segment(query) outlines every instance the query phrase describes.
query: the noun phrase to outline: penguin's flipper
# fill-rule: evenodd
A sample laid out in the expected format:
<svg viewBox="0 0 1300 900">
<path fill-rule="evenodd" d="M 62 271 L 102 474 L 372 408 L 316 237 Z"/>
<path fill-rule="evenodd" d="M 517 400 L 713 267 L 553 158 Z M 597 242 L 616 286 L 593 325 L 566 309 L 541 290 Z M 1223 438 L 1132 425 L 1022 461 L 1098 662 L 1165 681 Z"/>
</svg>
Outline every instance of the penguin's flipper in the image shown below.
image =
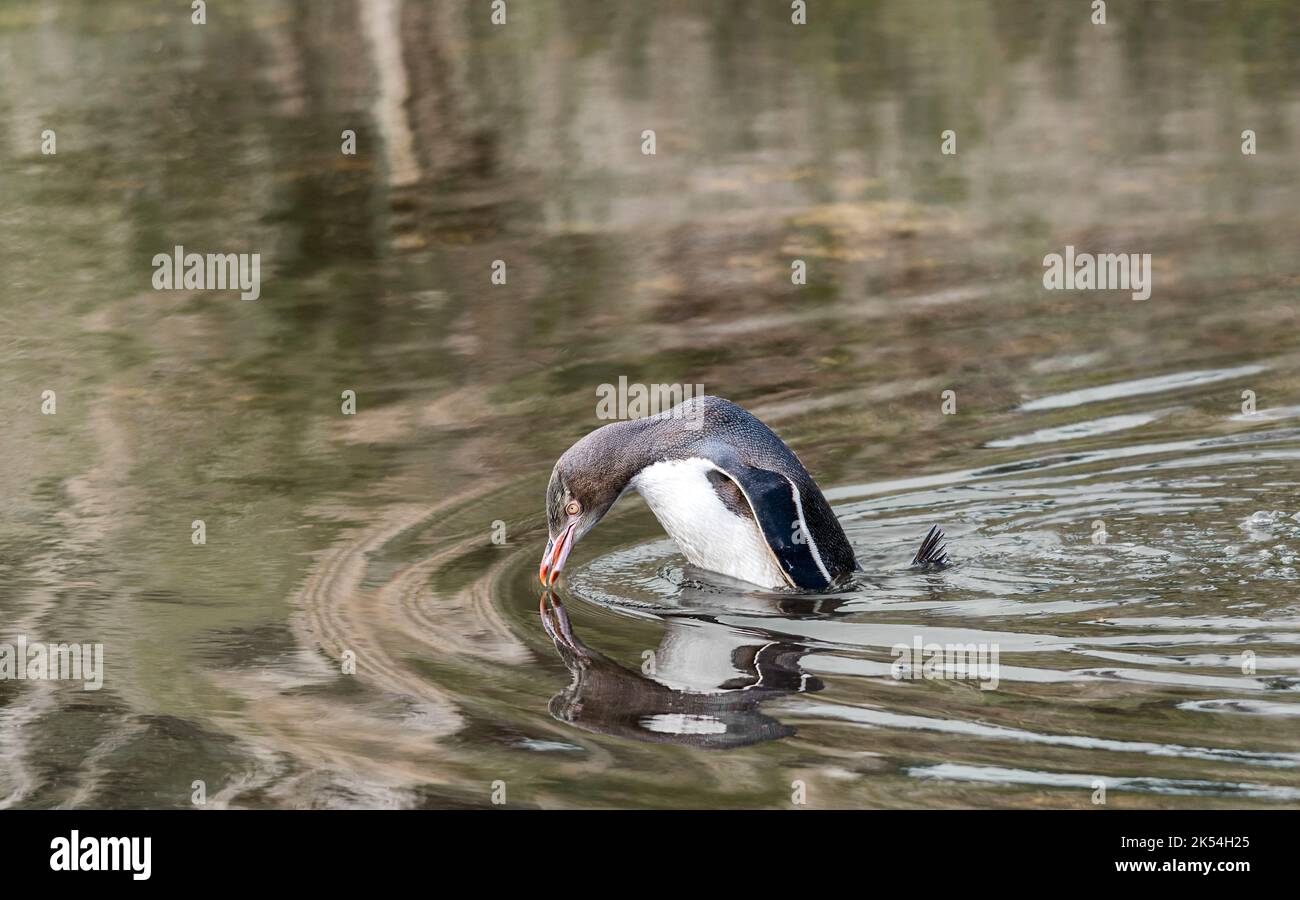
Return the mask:
<svg viewBox="0 0 1300 900">
<path fill-rule="evenodd" d="M 946 549 L 945 534 L 939 526 L 933 526 L 924 538 L 911 563 L 912 567 L 927 569 L 944 568 L 949 564 Z"/>
<path fill-rule="evenodd" d="M 790 585 L 803 590 L 826 590 L 832 581 L 820 560 L 812 537 L 807 534 L 797 488 L 791 480 L 775 471 L 733 462 L 721 470 L 740 487 L 768 546 Z"/>
</svg>

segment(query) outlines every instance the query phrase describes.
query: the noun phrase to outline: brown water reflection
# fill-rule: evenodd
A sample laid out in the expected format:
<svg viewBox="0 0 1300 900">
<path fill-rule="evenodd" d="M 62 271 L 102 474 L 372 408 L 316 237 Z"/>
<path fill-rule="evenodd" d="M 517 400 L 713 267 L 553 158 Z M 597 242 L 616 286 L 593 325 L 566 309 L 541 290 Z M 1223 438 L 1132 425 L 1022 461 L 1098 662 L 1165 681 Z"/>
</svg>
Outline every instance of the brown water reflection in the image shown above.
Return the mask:
<svg viewBox="0 0 1300 900">
<path fill-rule="evenodd" d="M 506 781 L 512 806 L 785 806 L 798 779 L 813 806 L 1089 806 L 1093 777 L 1113 779 L 1110 805 L 1295 805 L 1297 778 L 1296 434 L 1300 19 L 1294 2 L 1130 3 L 1097 28 L 1075 2 L 819 2 L 802 28 L 780 3 L 510 3 L 508 26 L 492 27 L 481 3 L 408 1 L 225 3 L 200 27 L 167 2 L 19 2 L 0 9 L 0 374 L 6 514 L 0 521 L 0 621 L 8 635 L 105 644 L 105 689 L 0 680 L 0 797 L 7 806 L 189 806 L 194 780 L 205 781 L 210 805 L 487 805 L 492 781 Z M 832 609 L 787 609 L 683 570 L 647 513 L 631 504 L 584 541 L 563 600 L 585 652 L 557 651 L 537 620 L 536 558 L 545 539 L 540 495 L 555 456 L 594 425 L 595 386 L 618 380 L 698 384 L 753 409 L 794 446 L 845 518 L 870 580 Z M 899 686 L 880 675 L 896 636 L 927 630 L 1000 637 L 1007 676 L 997 692 L 947 682 Z M 174 246 L 263 254 L 263 296 L 151 290 L 151 256 Z M 1154 296 L 1042 290 L 1041 259 L 1067 246 L 1152 253 Z M 635 732 L 657 713 L 697 714 L 678 690 L 734 711 L 766 738 L 717 754 L 608 727 L 600 702 Z M 716 695 L 703 674 L 752 660 L 776 646 L 771 696 Z M 949 526 L 956 570 L 919 579 L 896 570 L 931 520 Z M 1212 369 L 1223 378 L 1036 409 L 1025 403 L 1088 388 Z M 685 636 L 689 677 L 644 680 L 641 656 Z M 340 415 L 341 391 L 357 391 L 359 415 Z M 808 285 L 791 285 L 791 260 L 807 261 Z M 58 132 L 57 156 L 39 153 L 44 128 Z M 1089 543 L 1095 519 L 1107 521 L 1111 544 Z M 957 132 L 957 156 L 937 152 L 944 129 Z M 58 415 L 39 414 L 43 390 L 57 391 Z M 945 389 L 957 391 L 958 415 L 938 413 Z M 1245 128 L 1258 133 L 1258 156 L 1239 152 Z M 1267 415 L 1240 416 L 1247 388 Z M 357 132 L 358 155 L 339 152 L 344 129 Z M 207 522 L 207 545 L 190 543 L 192 520 Z M 657 154 L 641 155 L 642 130 L 656 130 Z M 1258 672 L 1241 674 L 1241 650 L 1257 654 Z M 506 262 L 507 284 L 491 284 L 493 261 Z"/>
</svg>

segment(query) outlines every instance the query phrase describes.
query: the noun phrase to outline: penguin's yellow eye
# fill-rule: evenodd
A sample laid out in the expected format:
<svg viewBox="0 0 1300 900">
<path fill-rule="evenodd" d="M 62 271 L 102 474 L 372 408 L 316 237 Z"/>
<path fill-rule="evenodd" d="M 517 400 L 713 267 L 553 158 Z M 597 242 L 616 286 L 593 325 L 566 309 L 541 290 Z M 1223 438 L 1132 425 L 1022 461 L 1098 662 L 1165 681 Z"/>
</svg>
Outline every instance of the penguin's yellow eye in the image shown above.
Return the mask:
<svg viewBox="0 0 1300 900">
<path fill-rule="evenodd" d="M 565 510 L 569 516 L 577 516 L 581 511 L 581 506 L 579 502 L 575 500 L 572 500 L 566 505 Z"/>
</svg>

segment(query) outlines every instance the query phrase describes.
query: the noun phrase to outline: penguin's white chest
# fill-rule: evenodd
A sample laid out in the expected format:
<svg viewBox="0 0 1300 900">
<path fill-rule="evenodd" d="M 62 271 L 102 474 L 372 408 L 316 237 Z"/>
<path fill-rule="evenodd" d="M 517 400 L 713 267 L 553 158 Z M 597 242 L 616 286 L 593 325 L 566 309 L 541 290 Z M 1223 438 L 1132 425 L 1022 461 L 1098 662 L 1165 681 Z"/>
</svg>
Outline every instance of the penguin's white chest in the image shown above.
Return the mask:
<svg viewBox="0 0 1300 900">
<path fill-rule="evenodd" d="M 643 498 L 665 530 L 692 564 L 768 588 L 782 588 L 788 585 L 754 519 L 735 515 L 722 501 L 706 474 L 715 468 L 711 462 L 700 457 L 683 460 L 661 461 L 644 468 L 630 484 Z"/>
</svg>

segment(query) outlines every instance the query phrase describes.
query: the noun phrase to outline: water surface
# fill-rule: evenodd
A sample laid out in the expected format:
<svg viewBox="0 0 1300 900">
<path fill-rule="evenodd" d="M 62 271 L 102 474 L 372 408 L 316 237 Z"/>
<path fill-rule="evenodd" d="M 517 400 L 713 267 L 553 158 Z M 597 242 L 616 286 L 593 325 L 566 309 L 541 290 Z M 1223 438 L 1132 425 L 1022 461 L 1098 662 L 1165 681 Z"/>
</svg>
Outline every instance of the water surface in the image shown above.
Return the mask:
<svg viewBox="0 0 1300 900">
<path fill-rule="evenodd" d="M 209 807 L 483 807 L 500 781 L 512 807 L 790 807 L 798 791 L 810 807 L 1089 807 L 1103 781 L 1107 807 L 1300 806 L 1300 341 L 1296 262 L 1300 254 L 1300 16 L 1294 3 L 1113 5 L 1107 26 L 1088 24 L 1086 3 L 814 3 L 808 26 L 791 26 L 783 4 L 512 2 L 507 26 L 491 26 L 484 3 L 387 0 L 211 4 L 203 27 L 172 3 L 16 2 L 0 8 L 0 396 L 5 514 L 0 520 L 0 641 L 102 642 L 108 671 L 99 692 L 66 682 L 0 682 L 0 803 L 9 806 L 189 806 L 201 780 Z M 535 568 L 546 538 L 541 495 L 554 458 L 594 426 L 597 385 L 695 383 L 752 409 L 793 446 L 836 506 L 865 571 L 850 589 L 820 597 L 761 592 L 689 568 L 638 499 L 629 498 L 575 550 L 557 598 L 543 598 Z M 150 259 L 178 244 L 201 251 L 262 253 L 263 294 L 152 291 Z M 1041 259 L 1065 248 L 1153 254 L 1154 293 L 1044 291 Z M 970 679 L 895 680 L 893 647 L 917 641 L 998 646 L 997 689 Z M 933 523 L 948 529 L 952 569 L 909 572 L 914 546 Z M 1258 133 L 1258 155 L 1240 153 L 1242 129 Z M 791 285 L 791 260 L 807 262 L 808 284 Z M 957 155 L 938 153 L 943 130 L 957 132 Z M 339 152 L 344 129 L 357 132 L 358 155 Z M 57 131 L 57 155 L 39 152 L 45 128 Z M 657 154 L 641 154 L 643 129 L 656 130 Z M 358 415 L 341 414 L 344 390 L 357 392 Z M 57 414 L 40 414 L 45 390 L 57 392 Z"/>
</svg>

